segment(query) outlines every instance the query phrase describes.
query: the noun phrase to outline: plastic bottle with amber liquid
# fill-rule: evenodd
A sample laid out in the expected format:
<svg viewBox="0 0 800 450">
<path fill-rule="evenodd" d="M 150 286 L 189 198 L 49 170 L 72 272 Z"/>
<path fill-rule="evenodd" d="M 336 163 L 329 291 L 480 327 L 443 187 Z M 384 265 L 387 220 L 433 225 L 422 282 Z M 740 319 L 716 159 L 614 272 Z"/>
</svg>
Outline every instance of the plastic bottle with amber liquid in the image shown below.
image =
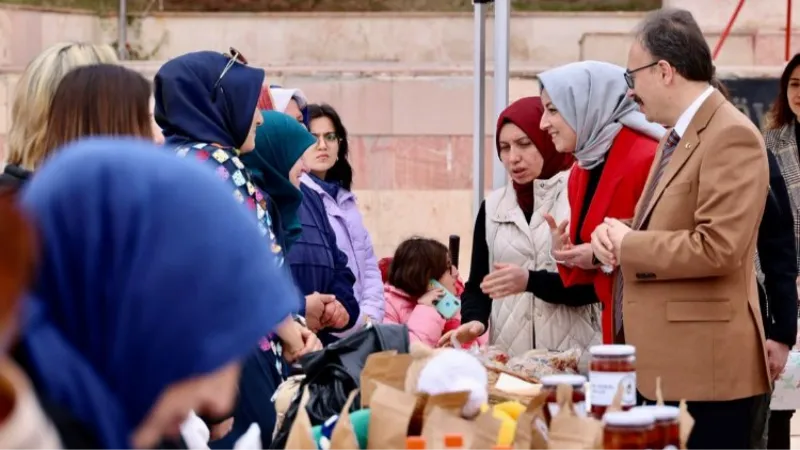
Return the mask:
<svg viewBox="0 0 800 450">
<path fill-rule="evenodd" d="M 636 405 L 636 354 L 635 347 L 630 345 L 599 345 L 590 348 L 591 359 L 589 375 L 591 412 L 592 416 L 601 420 L 607 408 L 611 405 L 620 384 L 623 388 L 621 406 L 623 410 L 628 410 Z"/>
<path fill-rule="evenodd" d="M 651 435 L 650 444 L 650 449 L 655 450 L 675 450 L 680 448 L 680 432 L 679 423 L 680 409 L 674 406 L 656 405 L 647 405 L 645 406 L 639 406 L 631 409 L 631 412 L 641 412 L 649 414 L 653 416 L 655 421 Z"/>
<path fill-rule="evenodd" d="M 655 420 L 652 415 L 641 411 L 620 411 L 618 412 L 608 412 L 603 417 L 603 448 L 606 450 L 642 450 L 651 449 L 652 436 Z"/>
<path fill-rule="evenodd" d="M 406 440 L 406 450 L 426 450 L 427 446 L 425 438 L 418 436 L 409 436 Z"/>
<path fill-rule="evenodd" d="M 546 421 L 549 425 L 551 421 L 560 411 L 560 406 L 557 399 L 557 389 L 559 385 L 568 385 L 572 387 L 572 402 L 576 414 L 581 417 L 587 417 L 586 393 L 585 390 L 586 378 L 581 375 L 573 375 L 561 374 L 541 377 L 542 391 L 547 393 L 547 408 L 543 409 Z"/>
</svg>

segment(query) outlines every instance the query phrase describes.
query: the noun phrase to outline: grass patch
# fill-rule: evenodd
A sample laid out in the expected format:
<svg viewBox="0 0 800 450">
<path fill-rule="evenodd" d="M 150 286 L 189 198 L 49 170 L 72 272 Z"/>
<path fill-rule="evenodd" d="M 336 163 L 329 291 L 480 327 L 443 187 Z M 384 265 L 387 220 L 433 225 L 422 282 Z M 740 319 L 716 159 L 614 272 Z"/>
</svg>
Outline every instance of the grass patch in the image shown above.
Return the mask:
<svg viewBox="0 0 800 450">
<path fill-rule="evenodd" d="M 254 12 L 268 11 L 279 12 L 368 11 L 419 11 L 442 12 L 472 11 L 471 0 L 162 0 L 164 11 L 192 11 L 219 12 L 223 11 Z M 661 0 L 511 0 L 514 11 L 644 11 L 661 7 Z M 100 13 L 111 13 L 118 9 L 118 0 L 0 0 L 0 4 L 15 4 L 32 6 L 82 9 Z M 146 10 L 155 11 L 159 10 L 159 0 L 128 0 L 128 9 L 130 13 L 140 13 Z"/>
</svg>

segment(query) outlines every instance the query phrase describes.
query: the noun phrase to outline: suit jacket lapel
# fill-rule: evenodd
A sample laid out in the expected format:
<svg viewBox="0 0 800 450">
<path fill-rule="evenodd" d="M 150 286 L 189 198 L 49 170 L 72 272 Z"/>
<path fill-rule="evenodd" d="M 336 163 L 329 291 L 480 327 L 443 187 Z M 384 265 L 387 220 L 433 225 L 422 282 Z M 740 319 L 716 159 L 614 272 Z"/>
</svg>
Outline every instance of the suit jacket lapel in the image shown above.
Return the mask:
<svg viewBox="0 0 800 450">
<path fill-rule="evenodd" d="M 664 191 L 687 161 L 701 142 L 700 135 L 707 125 L 713 115 L 725 99 L 716 89 L 703 103 L 694 116 L 674 151 L 652 195 L 648 205 L 639 205 L 645 218 L 641 222 L 644 229 L 648 218 Z M 656 169 L 661 160 L 666 139 L 662 140 L 648 180 L 647 187 L 653 182 L 653 178 Z M 644 188 L 646 193 L 648 188 Z"/>
</svg>

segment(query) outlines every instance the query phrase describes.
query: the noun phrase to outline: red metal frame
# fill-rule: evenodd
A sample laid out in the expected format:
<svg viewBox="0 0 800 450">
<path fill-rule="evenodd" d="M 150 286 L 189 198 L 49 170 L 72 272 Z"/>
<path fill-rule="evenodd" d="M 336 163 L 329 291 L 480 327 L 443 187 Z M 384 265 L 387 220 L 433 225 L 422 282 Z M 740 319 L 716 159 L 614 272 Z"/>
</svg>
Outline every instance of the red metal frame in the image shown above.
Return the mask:
<svg viewBox="0 0 800 450">
<path fill-rule="evenodd" d="M 712 58 L 716 59 L 720 52 L 724 43 L 729 35 L 734 24 L 741 10 L 745 0 L 739 0 L 739 1 L 727 25 L 720 36 L 719 40 L 717 42 L 713 51 Z"/>
<path fill-rule="evenodd" d="M 791 39 L 791 29 L 792 7 L 792 0 L 787 0 L 786 28 L 785 41 L 785 60 L 789 61 L 790 57 Z"/>
<path fill-rule="evenodd" d="M 724 43 L 729 35 L 736 20 L 740 12 L 745 0 L 739 0 L 735 9 L 727 25 L 720 36 L 713 51 L 712 58 L 716 59 L 720 52 Z M 785 30 L 785 59 L 787 62 L 790 58 L 791 44 L 791 29 L 792 7 L 792 0 L 787 0 L 787 8 Z"/>
</svg>

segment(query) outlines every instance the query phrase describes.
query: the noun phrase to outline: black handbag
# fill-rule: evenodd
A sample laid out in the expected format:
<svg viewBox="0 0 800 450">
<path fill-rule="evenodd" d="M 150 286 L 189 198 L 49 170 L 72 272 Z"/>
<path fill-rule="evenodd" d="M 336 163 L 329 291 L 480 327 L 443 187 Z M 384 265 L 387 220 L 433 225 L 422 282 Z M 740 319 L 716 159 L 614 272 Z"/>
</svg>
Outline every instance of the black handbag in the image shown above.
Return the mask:
<svg viewBox="0 0 800 450">
<path fill-rule="evenodd" d="M 284 448 L 299 407 L 300 399 L 304 390 L 308 387 L 309 399 L 306 407 L 312 426 L 319 425 L 332 416 L 340 413 L 352 391 L 360 387 L 360 375 L 370 354 L 394 349 L 399 353 L 409 353 L 409 333 L 406 325 L 369 325 L 363 329 L 331 344 L 322 350 L 305 356 L 301 359 L 300 364 L 306 377 L 298 389 L 272 442 L 272 448 L 280 449 Z M 351 410 L 357 410 L 361 398 L 356 397 Z"/>
</svg>

